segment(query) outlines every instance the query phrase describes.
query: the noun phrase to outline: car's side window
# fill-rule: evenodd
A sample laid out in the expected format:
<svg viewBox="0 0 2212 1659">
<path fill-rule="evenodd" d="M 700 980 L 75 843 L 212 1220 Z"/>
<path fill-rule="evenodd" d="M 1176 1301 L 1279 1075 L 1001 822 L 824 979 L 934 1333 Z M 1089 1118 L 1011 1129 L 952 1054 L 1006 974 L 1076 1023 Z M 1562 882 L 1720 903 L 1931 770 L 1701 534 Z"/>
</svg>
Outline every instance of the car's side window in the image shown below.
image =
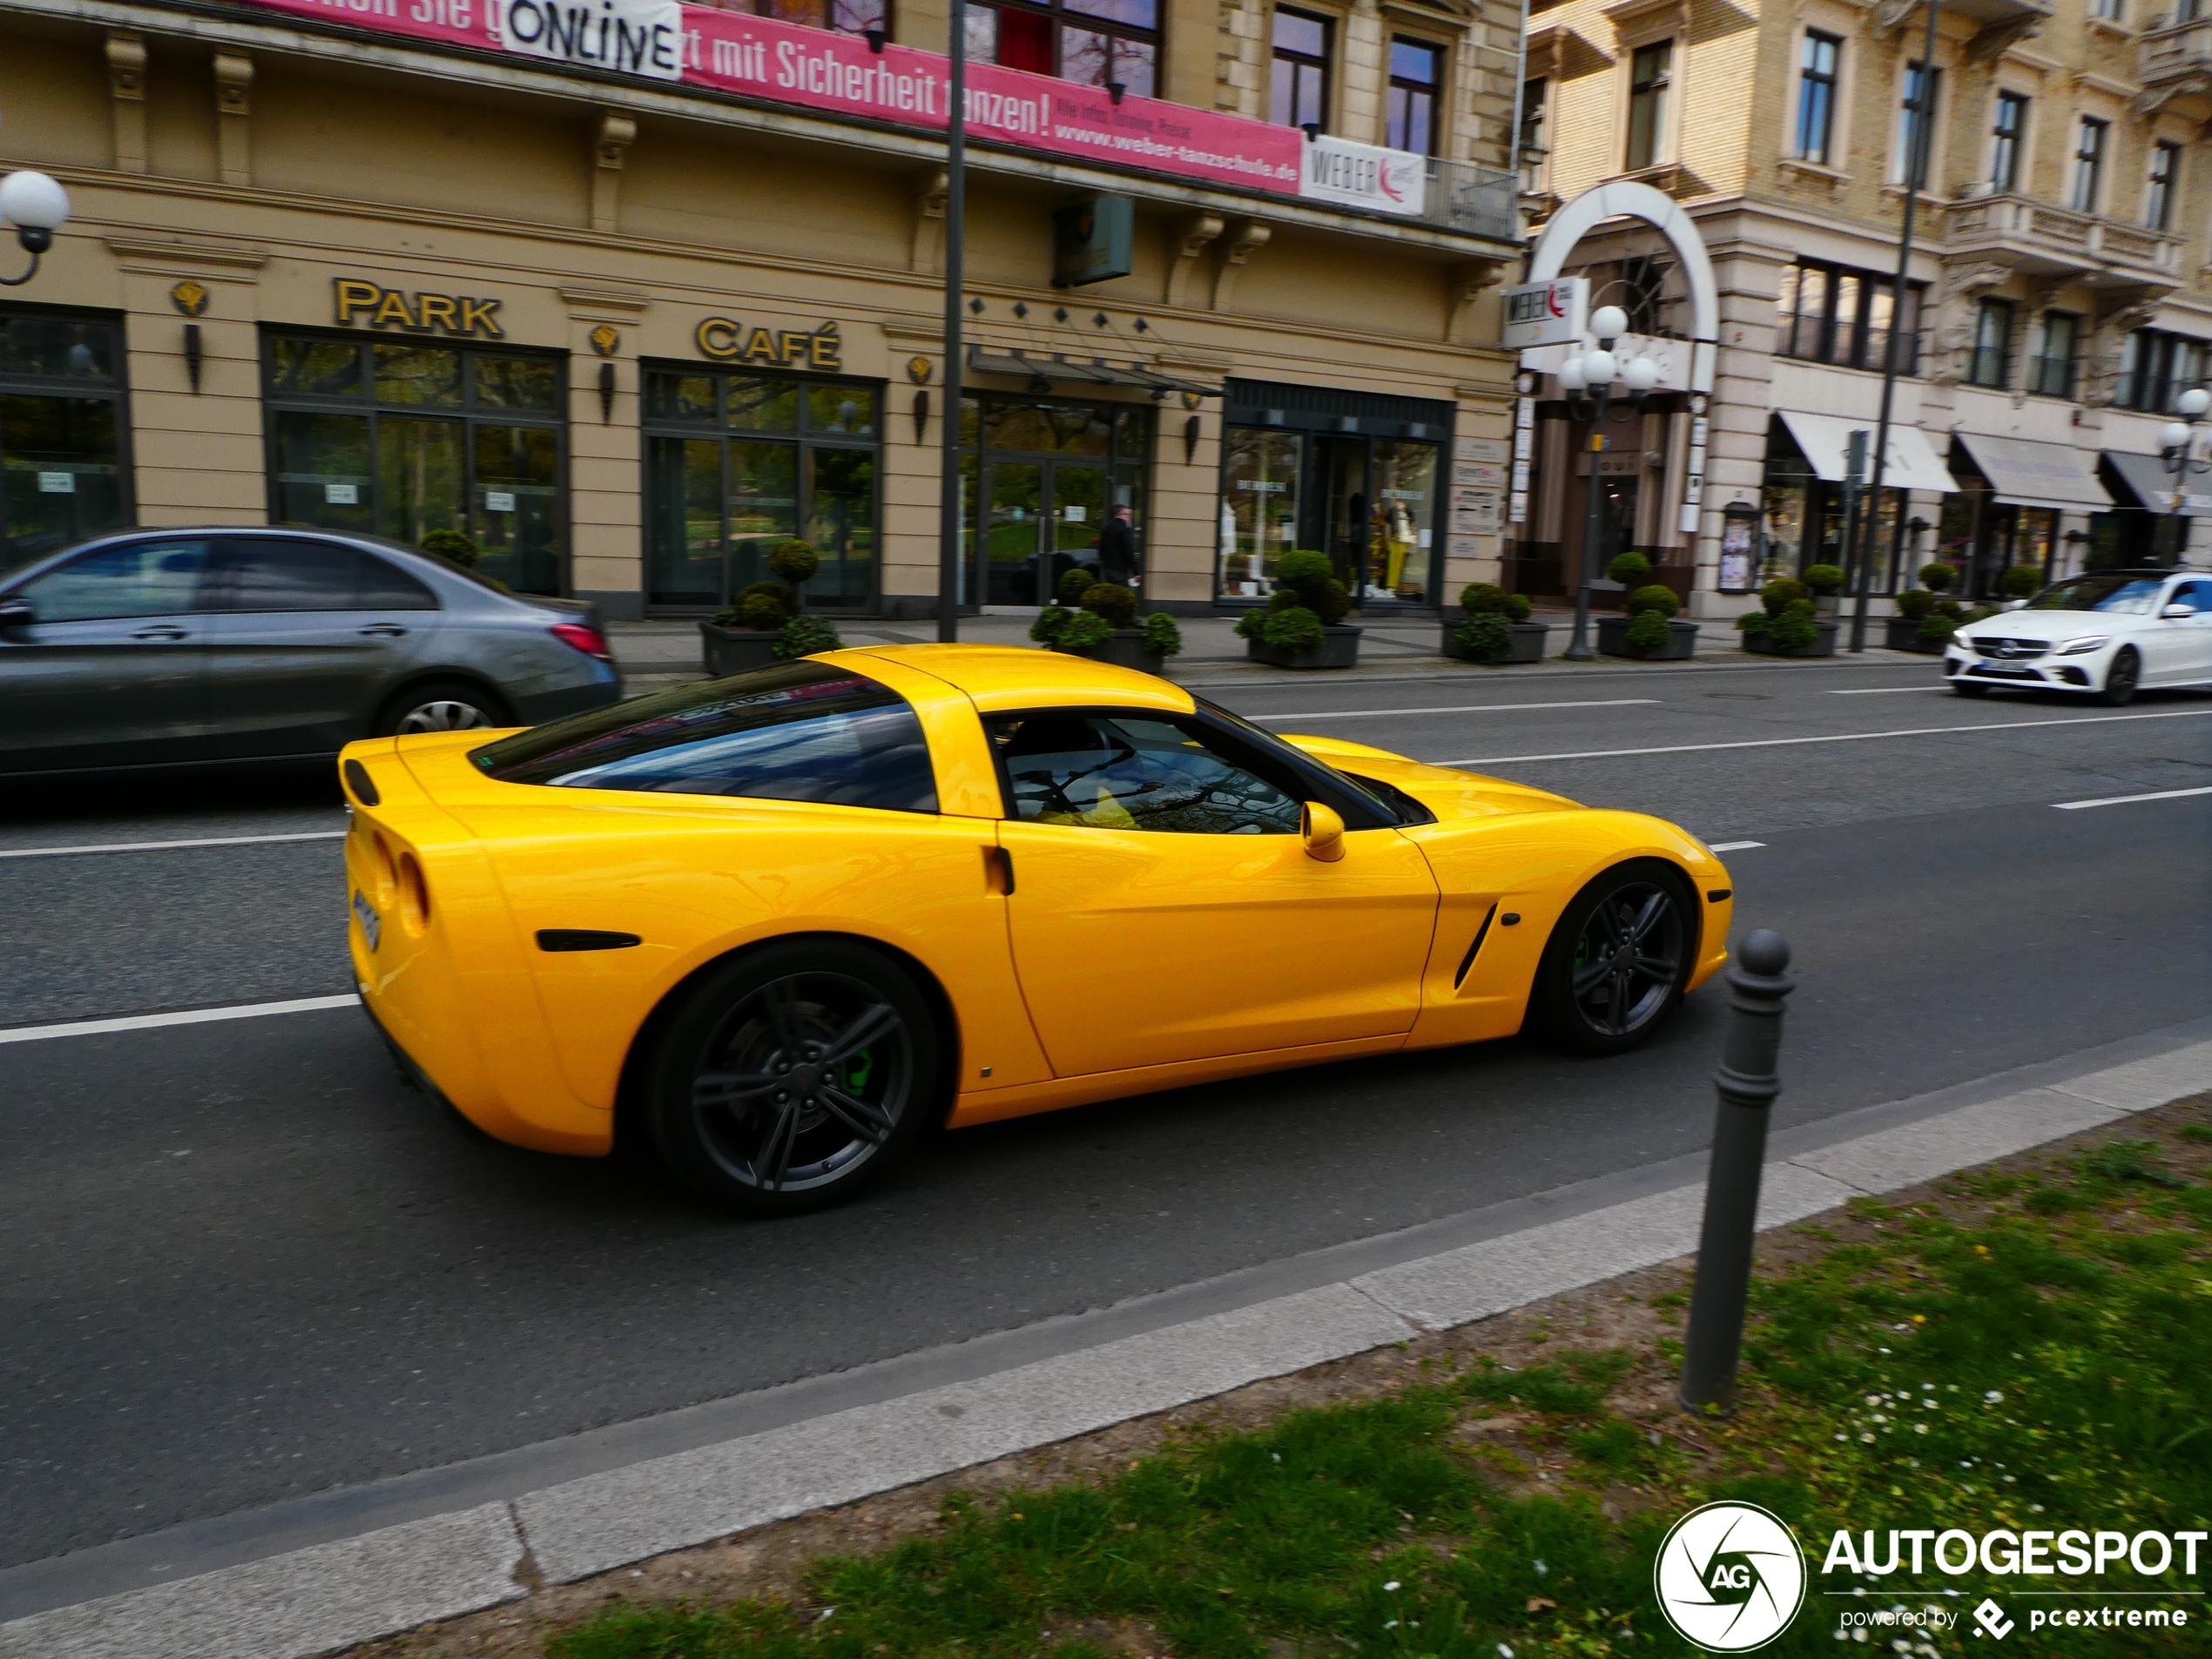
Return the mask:
<svg viewBox="0 0 2212 1659">
<path fill-rule="evenodd" d="M 354 610 L 360 582 L 361 557 L 351 546 L 302 537 L 253 536 L 224 539 L 218 550 L 216 589 L 219 608 L 232 611 L 335 611 Z"/>
<path fill-rule="evenodd" d="M 208 544 L 203 540 L 148 539 L 95 549 L 23 585 L 16 594 L 29 603 L 39 624 L 158 617 L 188 613 L 201 608 L 200 593 L 208 563 Z"/>
<path fill-rule="evenodd" d="M 440 609 L 436 597 L 427 585 L 391 562 L 365 551 L 359 556 L 359 586 L 354 608 L 365 610 L 434 610 Z"/>
<path fill-rule="evenodd" d="M 1040 823 L 1160 833 L 1204 834 L 1296 834 L 1302 808 L 1298 798 L 1220 750 L 1197 725 L 1135 715 L 1042 711 L 989 718 L 986 727 L 1006 775 L 1011 817 Z"/>
<path fill-rule="evenodd" d="M 912 707 L 894 691 L 873 680 L 822 664 L 801 661 L 648 697 L 523 732 L 472 752 L 471 759 L 487 775 L 504 782 L 570 787 L 794 800 L 934 813 L 938 801 L 926 736 Z"/>
<path fill-rule="evenodd" d="M 2172 594 L 2168 604 L 2188 604 L 2199 613 L 2212 611 L 2212 583 L 2198 581 L 2182 583 Z"/>
</svg>

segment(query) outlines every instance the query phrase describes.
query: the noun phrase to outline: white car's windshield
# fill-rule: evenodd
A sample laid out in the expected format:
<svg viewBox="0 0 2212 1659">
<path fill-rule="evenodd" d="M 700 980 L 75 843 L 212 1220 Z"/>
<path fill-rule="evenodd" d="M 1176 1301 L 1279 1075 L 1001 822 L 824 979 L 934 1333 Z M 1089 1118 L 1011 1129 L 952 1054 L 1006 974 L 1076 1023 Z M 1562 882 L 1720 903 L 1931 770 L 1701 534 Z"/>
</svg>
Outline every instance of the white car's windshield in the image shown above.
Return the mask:
<svg viewBox="0 0 2212 1659">
<path fill-rule="evenodd" d="M 2029 610 L 2087 610 L 2131 615 L 2153 615 L 2162 581 L 2104 573 L 2086 575 L 2049 587 L 2029 600 Z"/>
</svg>

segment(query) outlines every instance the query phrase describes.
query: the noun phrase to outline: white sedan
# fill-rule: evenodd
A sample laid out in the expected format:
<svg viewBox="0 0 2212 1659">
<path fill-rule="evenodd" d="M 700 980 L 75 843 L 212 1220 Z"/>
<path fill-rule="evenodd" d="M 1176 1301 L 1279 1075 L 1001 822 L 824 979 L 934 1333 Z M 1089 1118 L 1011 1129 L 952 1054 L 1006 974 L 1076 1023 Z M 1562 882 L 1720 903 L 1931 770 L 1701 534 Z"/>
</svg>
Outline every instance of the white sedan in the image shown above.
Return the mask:
<svg viewBox="0 0 2212 1659">
<path fill-rule="evenodd" d="M 2019 608 L 1957 629 L 1945 653 L 1945 674 L 1953 691 L 1978 697 L 1999 686 L 2077 692 L 2114 707 L 2128 702 L 2140 688 L 2212 685 L 2212 574 L 2184 568 L 2110 570 L 2087 574 L 2047 587 Z"/>
</svg>

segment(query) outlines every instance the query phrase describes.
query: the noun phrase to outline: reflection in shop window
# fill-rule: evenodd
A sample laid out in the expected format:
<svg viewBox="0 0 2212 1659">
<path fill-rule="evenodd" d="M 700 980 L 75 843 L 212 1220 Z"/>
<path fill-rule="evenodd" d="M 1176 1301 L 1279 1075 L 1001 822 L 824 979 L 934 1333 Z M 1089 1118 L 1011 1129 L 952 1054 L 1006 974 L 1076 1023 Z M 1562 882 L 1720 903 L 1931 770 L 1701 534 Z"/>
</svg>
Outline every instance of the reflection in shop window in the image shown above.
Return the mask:
<svg viewBox="0 0 2212 1659">
<path fill-rule="evenodd" d="M 128 525 L 132 517 L 125 448 L 121 346 L 115 321 L 35 313 L 0 314 L 0 570 L 24 564 L 92 535 Z"/>
<path fill-rule="evenodd" d="M 1100 87 L 1120 85 L 1129 93 L 1147 98 L 1155 93 L 1158 46 L 1157 0 L 1041 0 L 1041 3 L 968 4 L 965 10 L 968 54 L 973 60 Z"/>
<path fill-rule="evenodd" d="M 423 407 L 457 407 L 462 401 L 462 354 L 456 350 L 415 345 L 379 343 L 372 348 L 374 371 L 374 397 L 381 402 Z"/>
<path fill-rule="evenodd" d="M 1424 442 L 1386 441 L 1375 444 L 1376 484 L 1365 598 L 1393 598 L 1410 604 L 1430 602 L 1439 447 Z"/>
<path fill-rule="evenodd" d="M 1264 428 L 1231 427 L 1225 432 L 1224 489 L 1221 512 L 1221 592 L 1242 597 L 1261 597 L 1270 593 L 1275 560 L 1294 546 L 1299 504 L 1301 439 L 1297 433 Z"/>
</svg>

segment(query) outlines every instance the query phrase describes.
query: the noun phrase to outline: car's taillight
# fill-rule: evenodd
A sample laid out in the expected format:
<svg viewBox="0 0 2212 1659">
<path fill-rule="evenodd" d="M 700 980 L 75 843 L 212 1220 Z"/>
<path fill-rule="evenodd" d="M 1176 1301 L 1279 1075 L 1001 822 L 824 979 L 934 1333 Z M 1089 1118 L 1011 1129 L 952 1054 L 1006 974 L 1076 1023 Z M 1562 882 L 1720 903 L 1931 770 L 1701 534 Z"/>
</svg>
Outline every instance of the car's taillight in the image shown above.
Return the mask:
<svg viewBox="0 0 2212 1659">
<path fill-rule="evenodd" d="M 599 661 L 611 664 L 613 659 L 607 641 L 597 628 L 586 624 L 565 622 L 550 625 L 550 632 L 564 644 Z"/>
</svg>

